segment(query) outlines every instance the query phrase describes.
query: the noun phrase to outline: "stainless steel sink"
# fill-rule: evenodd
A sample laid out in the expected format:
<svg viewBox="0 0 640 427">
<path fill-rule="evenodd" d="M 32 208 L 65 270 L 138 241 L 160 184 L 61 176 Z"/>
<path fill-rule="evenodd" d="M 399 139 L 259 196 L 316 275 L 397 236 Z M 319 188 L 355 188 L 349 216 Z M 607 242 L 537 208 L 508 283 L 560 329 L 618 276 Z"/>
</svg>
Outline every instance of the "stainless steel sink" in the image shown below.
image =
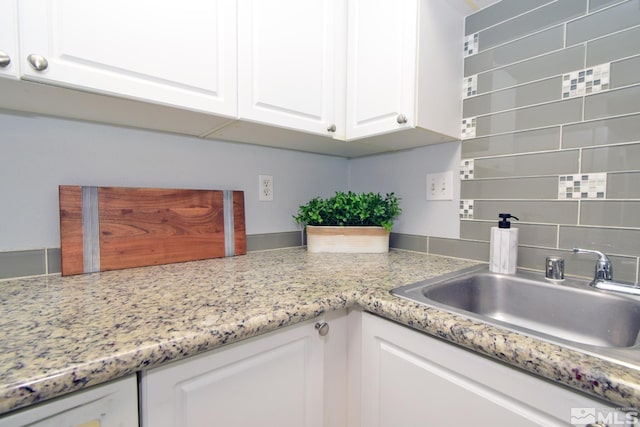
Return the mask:
<svg viewBox="0 0 640 427">
<path fill-rule="evenodd" d="M 621 355 L 627 360 L 640 361 L 638 354 L 640 325 L 640 299 L 611 293 L 591 288 L 588 280 L 567 279 L 560 284 L 546 280 L 543 274 L 519 271 L 515 276 L 491 273 L 486 266 L 480 266 L 392 290 L 392 294 L 414 301 L 438 307 L 479 320 L 552 341 L 567 344 L 603 355 L 608 355 L 619 359 Z"/>
</svg>

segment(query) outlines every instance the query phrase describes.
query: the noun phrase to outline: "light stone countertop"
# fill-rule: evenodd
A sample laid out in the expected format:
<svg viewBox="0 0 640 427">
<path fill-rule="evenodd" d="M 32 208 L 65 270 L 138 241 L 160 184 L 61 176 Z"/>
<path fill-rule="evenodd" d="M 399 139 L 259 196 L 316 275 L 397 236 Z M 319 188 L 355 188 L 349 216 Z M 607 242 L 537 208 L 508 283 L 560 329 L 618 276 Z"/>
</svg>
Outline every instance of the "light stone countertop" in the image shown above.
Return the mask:
<svg viewBox="0 0 640 427">
<path fill-rule="evenodd" d="M 50 276 L 0 282 L 0 413 L 6 412 L 133 373 L 318 316 L 324 312 L 350 307 L 357 307 L 432 334 L 551 380 L 604 399 L 620 407 L 640 408 L 640 367 L 636 369 L 475 321 L 434 307 L 428 307 L 389 295 L 390 289 L 472 266 L 474 262 L 393 249 L 389 254 L 310 254 L 303 247 L 253 253 L 243 256 L 66 277 Z"/>
</svg>

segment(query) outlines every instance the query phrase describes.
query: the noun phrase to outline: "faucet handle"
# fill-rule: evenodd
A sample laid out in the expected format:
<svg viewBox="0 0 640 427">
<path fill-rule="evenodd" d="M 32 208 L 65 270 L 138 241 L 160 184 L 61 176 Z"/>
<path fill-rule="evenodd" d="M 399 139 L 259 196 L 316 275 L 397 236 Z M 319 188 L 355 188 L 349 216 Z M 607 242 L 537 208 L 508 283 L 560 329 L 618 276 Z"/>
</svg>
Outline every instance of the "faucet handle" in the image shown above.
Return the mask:
<svg viewBox="0 0 640 427">
<path fill-rule="evenodd" d="M 576 253 L 594 254 L 598 256 L 598 259 L 596 263 L 595 272 L 594 282 L 598 280 L 612 280 L 612 265 L 610 260 L 606 254 L 600 251 L 578 248 L 573 248 L 573 252 Z"/>
</svg>

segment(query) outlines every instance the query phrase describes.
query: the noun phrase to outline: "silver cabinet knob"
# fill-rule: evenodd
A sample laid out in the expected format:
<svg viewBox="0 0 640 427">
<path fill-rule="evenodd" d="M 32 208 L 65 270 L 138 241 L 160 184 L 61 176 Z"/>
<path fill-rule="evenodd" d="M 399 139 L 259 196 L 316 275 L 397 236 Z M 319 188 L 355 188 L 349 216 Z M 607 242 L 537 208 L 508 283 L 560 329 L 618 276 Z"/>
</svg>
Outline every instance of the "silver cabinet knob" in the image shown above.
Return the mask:
<svg viewBox="0 0 640 427">
<path fill-rule="evenodd" d="M 330 124 L 332 125 L 328 126 L 327 131 L 331 133 L 335 132 L 336 130 L 336 125 L 334 124 Z"/>
<path fill-rule="evenodd" d="M 406 116 L 407 115 L 401 114 L 400 113 L 397 117 L 397 123 L 399 124 L 403 124 L 407 123 L 408 120 Z"/>
<path fill-rule="evenodd" d="M 328 323 L 323 321 L 324 322 L 319 322 L 315 324 L 315 328 L 318 332 L 320 336 L 326 336 L 328 333 L 330 328 Z"/>
<path fill-rule="evenodd" d="M 36 54 L 30 54 L 27 58 L 28 61 L 34 70 L 38 71 L 42 71 L 48 68 L 48 62 L 44 56 Z"/>
<path fill-rule="evenodd" d="M 5 52 L 0 50 L 0 67 L 2 68 L 6 67 L 11 63 L 11 59 L 8 53 Z"/>
</svg>

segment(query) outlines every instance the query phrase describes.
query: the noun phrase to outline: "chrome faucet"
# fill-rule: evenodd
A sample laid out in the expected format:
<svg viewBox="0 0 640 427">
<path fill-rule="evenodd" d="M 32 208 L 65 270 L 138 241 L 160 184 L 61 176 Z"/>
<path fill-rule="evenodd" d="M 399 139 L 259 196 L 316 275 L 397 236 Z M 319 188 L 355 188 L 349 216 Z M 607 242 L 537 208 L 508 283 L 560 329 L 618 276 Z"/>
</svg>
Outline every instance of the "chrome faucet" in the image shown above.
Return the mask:
<svg viewBox="0 0 640 427">
<path fill-rule="evenodd" d="M 607 255 L 602 252 L 595 250 L 591 250 L 579 248 L 573 248 L 574 253 L 596 254 L 598 257 L 596 264 L 594 278 L 590 285 L 599 289 L 631 294 L 640 295 L 640 287 L 636 284 L 613 281 L 613 271 L 612 264 Z"/>
</svg>

